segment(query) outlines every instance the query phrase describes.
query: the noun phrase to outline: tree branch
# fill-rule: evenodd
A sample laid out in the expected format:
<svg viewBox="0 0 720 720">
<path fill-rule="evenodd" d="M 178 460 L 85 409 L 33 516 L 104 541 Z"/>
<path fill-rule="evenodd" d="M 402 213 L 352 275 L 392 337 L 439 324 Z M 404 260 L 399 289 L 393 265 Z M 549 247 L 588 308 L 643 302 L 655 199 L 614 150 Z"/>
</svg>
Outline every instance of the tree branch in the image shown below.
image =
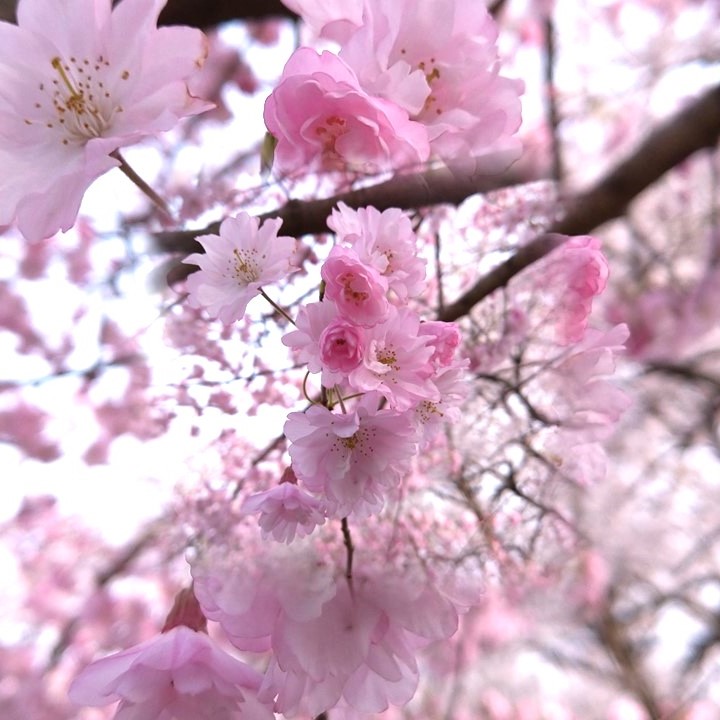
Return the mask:
<svg viewBox="0 0 720 720">
<path fill-rule="evenodd" d="M 556 248 L 564 241 L 561 235 L 580 235 L 588 233 L 604 223 L 621 216 L 636 197 L 670 170 L 699 150 L 715 146 L 720 138 L 720 85 L 713 87 L 650 133 L 636 149 L 588 190 L 567 201 L 564 216 L 550 227 L 548 231 L 521 248 L 510 258 L 492 270 L 452 304 L 446 307 L 440 318 L 450 322 L 468 313 L 472 307 L 494 291 L 506 285 L 512 277 Z"/>
</svg>

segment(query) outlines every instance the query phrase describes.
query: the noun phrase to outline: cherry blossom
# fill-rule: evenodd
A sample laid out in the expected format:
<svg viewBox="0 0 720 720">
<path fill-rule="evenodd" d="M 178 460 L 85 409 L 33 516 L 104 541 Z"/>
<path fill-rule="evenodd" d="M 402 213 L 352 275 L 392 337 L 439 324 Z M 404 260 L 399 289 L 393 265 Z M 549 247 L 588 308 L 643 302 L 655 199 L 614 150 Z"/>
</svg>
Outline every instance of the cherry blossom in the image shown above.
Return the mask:
<svg viewBox="0 0 720 720">
<path fill-rule="evenodd" d="M 121 700 L 115 717 L 119 720 L 143 720 L 149 718 L 168 720 L 176 718 L 206 720 L 222 717 L 235 720 L 271 720 L 274 716 L 270 706 L 258 700 L 257 693 L 261 680 L 259 673 L 221 650 L 206 634 L 178 625 L 164 633 L 129 649 L 94 662 L 75 678 L 69 692 L 71 700 L 77 704 L 100 706 Z"/>
<path fill-rule="evenodd" d="M 374 268 L 363 263 L 355 252 L 351 249 L 336 245 L 321 268 L 321 275 L 326 284 L 325 297 L 335 302 L 340 315 L 358 325 L 369 327 L 376 325 L 387 318 L 390 310 L 387 298 L 387 283 Z"/>
<path fill-rule="evenodd" d="M 18 25 L 0 22 L 0 71 L 4 79 L 0 88 L 0 164 L 4 169 L 0 183 L 0 225 L 15 222 L 28 240 L 38 240 L 73 226 L 84 192 L 94 180 L 120 162 L 109 154 L 144 137 L 173 127 L 180 118 L 201 112 L 213 106 L 189 95 L 186 82 L 203 63 L 207 44 L 201 31 L 181 27 L 157 29 L 156 22 L 165 0 L 125 0 L 112 10 L 110 0 L 21 0 L 17 8 Z"/>
<path fill-rule="evenodd" d="M 388 409 L 377 410 L 378 396 L 369 393 L 359 403 L 355 411 L 347 414 L 338 414 L 316 404 L 304 413 L 290 413 L 284 431 L 290 442 L 289 451 L 295 472 L 300 482 L 311 492 L 320 494 L 327 501 L 329 514 L 334 517 L 344 517 L 353 512 L 360 515 L 376 512 L 383 505 L 385 497 L 409 469 L 410 460 L 416 449 L 414 431 L 406 415 Z"/>
<path fill-rule="evenodd" d="M 485 7 L 471 0 L 454 0 L 447 2 L 404 0 L 392 3 L 370 0 L 365 3 L 364 23 L 343 45 L 340 56 L 355 72 L 366 90 L 396 103 L 408 111 L 412 119 L 424 124 L 428 131 L 432 154 L 455 162 L 475 158 L 501 147 L 509 151 L 502 156 L 506 162 L 519 155 L 519 144 L 512 137 L 519 127 L 521 83 L 500 76 L 497 49 L 497 27 Z"/>
<path fill-rule="evenodd" d="M 399 304 L 407 302 L 408 298 L 417 296 L 425 286 L 425 261 L 417 255 L 417 239 L 410 220 L 406 213 L 397 208 L 390 208 L 381 212 L 375 208 L 369 207 L 354 210 L 340 202 L 328 219 L 328 226 L 335 231 L 339 243 L 345 242 L 355 251 L 362 262 L 376 269 L 387 282 L 391 300 Z"/>
<path fill-rule="evenodd" d="M 425 400 L 440 400 L 438 391 L 432 380 L 434 369 L 431 361 L 436 351 L 429 334 L 420 334 L 420 322 L 418 316 L 409 309 L 391 307 L 389 320 L 366 330 L 366 348 L 362 364 L 350 373 L 349 380 L 352 387 L 363 392 L 376 391 L 386 398 L 390 407 L 402 411 L 409 409 L 419 402 Z"/>
<path fill-rule="evenodd" d="M 264 116 L 267 128 L 277 141 L 274 163 L 278 171 L 286 173 L 320 167 L 327 170 L 347 170 L 371 173 L 386 169 L 417 165 L 427 159 L 429 151 L 426 132 L 420 124 L 410 121 L 406 112 L 392 102 L 369 94 L 361 88 L 352 70 L 338 56 L 326 51 L 320 54 L 309 48 L 301 47 L 293 54 L 285 67 L 280 81 L 266 101 Z"/>
<path fill-rule="evenodd" d="M 219 235 L 203 235 L 195 238 L 205 248 L 205 253 L 196 253 L 185 258 L 184 263 L 197 265 L 200 270 L 190 275 L 187 281 L 190 306 L 204 308 L 213 316 L 228 324 L 243 317 L 248 303 L 261 291 L 262 286 L 284 278 L 292 271 L 291 263 L 296 243 L 294 238 L 277 235 L 282 220 L 266 220 L 260 227 L 258 220 L 245 213 L 241 213 L 236 216 L 227 218 L 221 223 Z"/>
<path fill-rule="evenodd" d="M 283 482 L 267 491 L 248 496 L 244 501 L 241 510 L 246 513 L 260 513 L 259 524 L 262 529 L 264 537 L 271 537 L 278 541 L 289 543 L 296 537 L 302 538 L 311 533 L 315 527 L 324 523 L 323 505 L 320 500 L 304 492 L 293 482 Z"/>
<path fill-rule="evenodd" d="M 283 0 L 283 4 L 298 14 L 311 28 L 318 36 L 341 42 L 356 30 L 362 23 L 363 8 L 364 0 Z"/>
</svg>

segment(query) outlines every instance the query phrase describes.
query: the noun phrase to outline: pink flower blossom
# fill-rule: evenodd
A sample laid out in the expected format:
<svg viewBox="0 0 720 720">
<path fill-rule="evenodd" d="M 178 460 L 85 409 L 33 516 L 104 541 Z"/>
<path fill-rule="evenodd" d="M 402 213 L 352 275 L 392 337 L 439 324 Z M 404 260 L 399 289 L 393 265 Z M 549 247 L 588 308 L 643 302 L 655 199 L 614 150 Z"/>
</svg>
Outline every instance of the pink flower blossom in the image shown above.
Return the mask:
<svg viewBox="0 0 720 720">
<path fill-rule="evenodd" d="M 608 264 L 600 249 L 600 240 L 591 236 L 571 237 L 549 256 L 548 263 L 542 274 L 542 281 L 548 285 L 563 288 L 560 300 L 553 310 L 557 318 L 555 322 L 557 340 L 560 344 L 567 345 L 580 341 L 584 334 L 592 307 L 593 298 L 603 292 L 606 286 L 609 272 Z"/>
<path fill-rule="evenodd" d="M 326 51 L 319 55 L 312 49 L 303 47 L 295 51 L 286 65 L 279 83 L 266 101 L 264 115 L 267 128 L 277 140 L 274 161 L 279 172 L 287 173 L 319 167 L 332 170 L 350 170 L 373 173 L 381 170 L 419 164 L 426 160 L 429 152 L 426 131 L 420 124 L 410 121 L 406 112 L 393 102 L 369 95 L 361 88 L 352 70 L 338 57 Z"/>
<path fill-rule="evenodd" d="M 388 316 L 390 306 L 386 297 L 387 283 L 374 268 L 363 263 L 353 250 L 335 245 L 321 269 L 321 275 L 326 284 L 325 297 L 335 302 L 340 315 L 358 325 L 371 327 L 385 320 Z"/>
<path fill-rule="evenodd" d="M 320 349 L 323 365 L 333 371 L 347 374 L 353 370 L 361 363 L 364 351 L 364 332 L 362 328 L 342 318 L 338 318 L 325 328 L 320 338 Z"/>
<path fill-rule="evenodd" d="M 290 543 L 297 537 L 303 538 L 313 532 L 316 526 L 324 524 L 325 520 L 322 503 L 320 500 L 302 491 L 297 485 L 290 482 L 284 482 L 267 491 L 251 495 L 243 502 L 241 510 L 245 513 L 260 513 L 259 522 L 264 537 L 273 537 L 276 541 Z"/>
<path fill-rule="evenodd" d="M 413 120 L 423 123 L 427 129 L 432 153 L 448 160 L 475 158 L 500 148 L 507 148 L 510 154 L 502 160 L 511 161 L 520 151 L 519 143 L 511 137 L 520 125 L 520 95 L 523 83 L 498 76 L 497 27 L 483 5 L 471 0 L 451 0 L 445 3 L 434 0 L 400 0 L 390 3 L 379 0 L 366 0 L 362 27 L 344 43 L 340 55 L 357 74 L 363 88 L 404 108 Z"/>
<path fill-rule="evenodd" d="M 455 352 L 461 341 L 461 335 L 459 327 L 454 323 L 438 321 L 428 321 L 420 323 L 419 330 L 419 335 L 427 335 L 430 339 L 430 344 L 434 347 L 434 352 L 430 360 L 433 365 L 438 368 L 447 367 L 453 362 Z"/>
<path fill-rule="evenodd" d="M 348 375 L 350 384 L 354 389 L 364 392 L 376 391 L 386 397 L 390 407 L 402 411 L 408 410 L 423 400 L 437 401 L 441 398 L 432 378 L 435 370 L 430 360 L 436 352 L 429 335 L 420 335 L 420 324 L 418 316 L 407 308 L 397 309 L 392 305 L 390 316 L 387 321 L 367 330 L 365 352 L 362 364 Z"/>
<path fill-rule="evenodd" d="M 0 133 L 3 139 L 0 149 L 0 226 L 14 221 L 28 240 L 38 240 L 73 226 L 84 192 L 95 179 L 120 163 L 108 154 L 143 137 L 172 128 L 181 117 L 196 114 L 213 106 L 190 96 L 185 82 L 201 65 L 206 54 L 205 39 L 200 31 L 188 28 L 156 28 L 156 21 L 165 0 L 125 0 L 111 10 L 111 0 L 21 0 L 17 10 L 18 25 L 0 22 Z"/>
<path fill-rule="evenodd" d="M 303 621 L 288 620 L 283 622 L 273 638 L 273 656 L 267 672 L 265 687 L 278 692 L 276 710 L 291 715 L 303 708 L 313 717 L 333 707 L 346 708 L 363 713 L 381 713 L 391 705 L 405 705 L 414 695 L 418 678 L 416 651 L 433 640 L 447 639 L 456 631 L 458 619 L 457 610 L 426 578 L 413 578 L 411 572 L 398 576 L 389 572 L 375 573 L 356 574 L 350 589 L 344 577 L 337 578 L 336 593 L 323 607 L 320 616 Z"/>
<path fill-rule="evenodd" d="M 307 364 L 308 371 L 312 373 L 322 372 L 321 383 L 324 387 L 333 387 L 344 379 L 346 373 L 336 368 L 331 368 L 325 361 L 331 357 L 331 347 L 326 347 L 323 352 L 322 338 L 326 330 L 338 320 L 338 313 L 335 304 L 326 298 L 321 302 L 311 303 L 301 308 L 296 318 L 296 329 L 285 334 L 282 339 L 282 343 L 294 350 L 300 363 Z M 342 352 L 343 347 L 335 347 L 335 353 Z M 349 346 L 345 351 L 349 356 L 353 353 Z M 357 327 L 358 342 L 362 331 Z M 330 339 L 330 345 L 334 340 Z"/>
<path fill-rule="evenodd" d="M 408 298 L 420 294 L 425 287 L 425 261 L 417 256 L 417 238 L 408 215 L 396 207 L 381 212 L 373 207 L 362 208 L 355 210 L 340 202 L 328 219 L 328 225 L 338 235 L 338 241 L 348 243 L 357 254 L 362 262 L 375 268 L 388 283 L 388 290 L 398 303 L 406 303 Z"/>
<path fill-rule="evenodd" d="M 277 235 L 282 221 L 278 219 L 267 220 L 259 227 L 259 220 L 243 212 L 235 217 L 225 218 L 220 227 L 220 235 L 204 235 L 196 238 L 206 252 L 189 255 L 183 262 L 196 265 L 201 269 L 191 274 L 187 281 L 189 296 L 188 302 L 193 307 L 204 307 L 209 314 L 228 324 L 243 317 L 248 303 L 260 290 L 262 286 L 279 280 L 292 271 L 291 262 L 296 242 L 294 238 Z"/>
<path fill-rule="evenodd" d="M 393 489 L 408 470 L 416 449 L 415 434 L 407 415 L 389 409 L 377 410 L 378 397 L 373 394 L 364 397 L 353 413 L 337 414 L 320 405 L 313 406 L 304 413 L 290 413 L 284 429 L 285 434 L 290 441 L 289 451 L 295 472 L 300 482 L 312 492 L 320 495 L 327 500 L 329 516 L 344 517 L 353 512 L 363 515 L 380 509 L 388 492 Z"/>
<path fill-rule="evenodd" d="M 274 716 L 270 705 L 257 700 L 257 693 L 261 680 L 259 673 L 223 651 L 205 634 L 180 625 L 135 647 L 97 661 L 85 668 L 74 680 L 69 691 L 70 700 L 81 705 L 102 706 L 121 699 L 115 718 L 126 720 L 163 720 L 182 719 L 212 720 L 221 717 L 231 720 L 273 720 Z"/>
</svg>

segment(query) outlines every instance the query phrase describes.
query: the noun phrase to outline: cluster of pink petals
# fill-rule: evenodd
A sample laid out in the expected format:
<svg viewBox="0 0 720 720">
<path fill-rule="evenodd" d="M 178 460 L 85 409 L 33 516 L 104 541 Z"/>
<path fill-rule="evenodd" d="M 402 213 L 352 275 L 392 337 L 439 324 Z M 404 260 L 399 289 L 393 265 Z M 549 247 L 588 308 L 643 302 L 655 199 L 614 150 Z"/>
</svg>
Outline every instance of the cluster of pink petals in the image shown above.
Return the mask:
<svg viewBox="0 0 720 720">
<path fill-rule="evenodd" d="M 233 720 L 273 720 L 272 704 L 258 700 L 258 691 L 262 679 L 259 673 L 222 650 L 204 633 L 179 625 L 137 646 L 94 662 L 83 670 L 74 680 L 69 691 L 69 698 L 77 704 L 99 706 L 121 700 L 115 715 L 116 720 Z"/>
<path fill-rule="evenodd" d="M 25 237 L 36 241 L 73 226 L 84 192 L 95 179 L 120 163 L 109 154 L 144 137 L 173 127 L 180 118 L 208 109 L 213 106 L 190 96 L 186 82 L 201 65 L 207 52 L 204 34 L 192 28 L 156 28 L 157 18 L 166 0 L 124 0 L 113 9 L 111 0 L 21 0 L 17 8 L 18 26 L 0 21 L 0 135 L 3 139 L 0 149 L 0 226 L 15 221 Z"/>
<path fill-rule="evenodd" d="M 450 638 L 458 626 L 458 609 L 423 572 L 398 575 L 390 571 L 364 571 L 353 577 L 352 588 L 343 574 L 320 562 L 312 549 L 306 546 L 301 550 L 291 548 L 254 561 L 246 567 L 229 570 L 200 562 L 192 568 L 199 599 L 207 616 L 219 621 L 232 641 L 243 650 L 253 643 L 251 638 L 241 636 L 237 631 L 252 632 L 273 651 L 259 697 L 266 700 L 275 699 L 275 710 L 290 716 L 303 711 L 314 717 L 331 708 L 342 707 L 365 713 L 383 712 L 390 705 L 404 705 L 414 694 L 418 677 L 416 652 L 431 641 Z M 305 571 L 304 582 L 292 586 L 285 573 L 296 583 L 300 576 Z"/>
<path fill-rule="evenodd" d="M 407 112 L 392 102 L 369 94 L 362 89 L 354 73 L 338 56 L 326 51 L 320 54 L 309 48 L 304 47 L 297 50 L 288 61 L 278 84 L 266 101 L 264 115 L 266 126 L 277 142 L 274 158 L 274 166 L 283 173 L 291 173 L 302 169 L 351 170 L 367 173 L 373 173 L 394 167 L 413 166 L 428 159 L 429 149 L 426 133 L 421 125 L 409 119 Z"/>
<path fill-rule="evenodd" d="M 295 329 L 282 338 L 311 373 L 321 373 L 321 385 L 333 391 L 334 407 L 316 405 L 303 413 L 291 413 L 285 426 L 292 466 L 301 487 L 320 500 L 328 517 L 362 516 L 379 511 L 410 469 L 412 458 L 439 428 L 442 421 L 457 420 L 465 389 L 464 362 L 455 357 L 462 338 L 456 325 L 439 321 L 423 322 L 407 305 L 410 295 L 422 291 L 425 263 L 417 257 L 416 238 L 407 216 L 395 207 L 381 212 L 369 207 L 355 210 L 341 203 L 327 221 L 339 236 L 321 270 L 324 286 L 324 298 L 299 310 Z M 346 403 L 337 401 L 342 395 L 352 399 Z"/>
<path fill-rule="evenodd" d="M 290 0 L 289 4 L 317 33 L 341 43 L 339 58 L 324 52 L 320 61 L 308 47 L 298 49 L 287 64 L 280 84 L 267 101 L 265 124 L 278 141 L 277 168 L 286 172 L 319 162 L 325 167 L 371 171 L 388 167 L 396 168 L 434 156 L 453 163 L 472 163 L 488 172 L 507 165 L 519 156 L 520 144 L 513 136 L 520 125 L 522 83 L 499 76 L 496 24 L 483 5 L 471 0 L 399 0 L 391 3 L 380 0 L 320 3 L 313 0 Z M 381 100 L 384 117 L 394 118 L 389 125 L 366 109 Z M 404 136 L 415 150 L 414 156 L 397 143 Z M 330 131 L 340 121 L 343 129 Z M 350 121 L 354 112 L 360 122 Z"/>
<path fill-rule="evenodd" d="M 304 413 L 291 413 L 285 425 L 285 435 L 290 441 L 289 451 L 297 479 L 310 491 L 321 495 L 326 501 L 328 515 L 341 518 L 353 513 L 361 515 L 381 508 L 386 494 L 396 486 L 409 469 L 411 460 L 417 449 L 414 429 L 407 415 L 391 409 L 378 410 L 378 397 L 372 394 L 364 396 L 352 413 L 335 413 L 320 405 L 315 405 Z"/>
<path fill-rule="evenodd" d="M 188 256 L 183 262 L 199 266 L 199 270 L 191 274 L 187 280 L 188 302 L 193 307 L 203 308 L 212 316 L 227 324 L 243 318 L 248 302 L 258 294 L 264 285 L 277 281 L 285 277 L 293 270 L 292 263 L 296 245 L 295 238 L 277 235 L 282 222 L 278 219 L 266 220 L 260 227 L 258 219 L 243 212 L 234 217 L 228 217 L 221 223 L 219 235 L 204 235 L 196 238 L 206 251 Z"/>
<path fill-rule="evenodd" d="M 603 292 L 606 286 L 609 272 L 608 263 L 601 251 L 599 238 L 591 236 L 580 236 L 567 239 L 562 245 L 549 256 L 543 275 L 543 282 L 563 289 L 559 302 L 554 309 L 555 316 L 556 340 L 564 346 L 579 342 L 584 336 L 594 297 Z"/>
</svg>

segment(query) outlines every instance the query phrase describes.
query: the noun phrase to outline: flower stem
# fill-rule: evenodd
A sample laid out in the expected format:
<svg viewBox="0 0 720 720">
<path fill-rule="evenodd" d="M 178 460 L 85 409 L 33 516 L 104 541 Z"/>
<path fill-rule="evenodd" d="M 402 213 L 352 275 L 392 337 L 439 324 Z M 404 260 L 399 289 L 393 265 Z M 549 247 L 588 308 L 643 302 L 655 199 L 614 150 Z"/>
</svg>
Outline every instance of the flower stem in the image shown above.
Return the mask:
<svg viewBox="0 0 720 720">
<path fill-rule="evenodd" d="M 347 555 L 345 575 L 351 592 L 352 594 L 352 569 L 353 563 L 354 547 L 351 536 L 348 522 L 346 517 L 341 519 L 342 532 Z"/>
<path fill-rule="evenodd" d="M 291 318 L 287 312 L 270 298 L 261 287 L 258 292 L 271 304 L 271 306 L 275 309 L 293 325 L 296 325 L 295 321 Z"/>
<path fill-rule="evenodd" d="M 174 219 L 172 214 L 164 199 L 145 181 L 135 171 L 120 154 L 119 150 L 116 150 L 109 154 L 120 162 L 119 169 L 161 210 L 172 220 Z"/>
</svg>

